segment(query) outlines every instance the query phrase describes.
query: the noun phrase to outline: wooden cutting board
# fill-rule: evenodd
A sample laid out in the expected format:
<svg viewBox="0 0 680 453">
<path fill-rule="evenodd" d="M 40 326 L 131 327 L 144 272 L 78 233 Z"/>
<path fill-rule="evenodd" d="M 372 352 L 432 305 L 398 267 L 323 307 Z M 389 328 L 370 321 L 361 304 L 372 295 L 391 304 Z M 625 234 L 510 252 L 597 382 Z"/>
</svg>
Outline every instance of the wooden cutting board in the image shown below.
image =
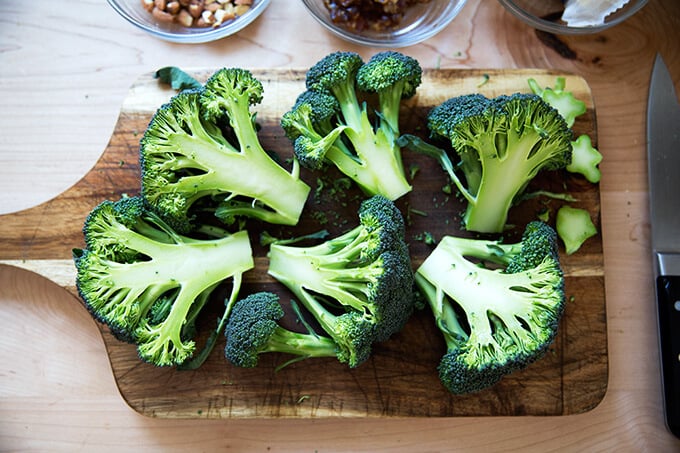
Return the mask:
<svg viewBox="0 0 680 453">
<path fill-rule="evenodd" d="M 577 414 L 594 408 L 606 393 L 608 370 L 602 236 L 592 238 L 573 256 L 560 255 L 566 278 L 567 308 L 557 339 L 547 355 L 527 369 L 507 377 L 491 389 L 467 396 L 452 396 L 439 383 L 436 367 L 445 349 L 428 308 L 417 313 L 400 334 L 375 347 L 371 360 L 352 370 L 332 359 L 310 359 L 275 370 L 287 357 L 277 354 L 264 354 L 257 369 L 236 369 L 223 359 L 223 337 L 204 366 L 195 372 L 156 367 L 140 362 L 133 346 L 116 341 L 104 326 L 99 325 L 121 395 L 133 409 L 145 415 L 165 418 L 328 417 L 410 417 L 548 415 Z M 139 193 L 138 142 L 153 112 L 175 93 L 148 74 L 137 79 L 124 102 L 113 135 L 100 160 L 83 179 L 58 197 L 31 209 L 0 217 L 0 235 L 3 239 L 0 263 L 33 270 L 67 289 L 79 300 L 74 285 L 75 272 L 71 259 L 71 248 L 83 246 L 81 227 L 88 212 L 104 199 L 116 200 L 123 194 Z M 595 111 L 588 83 L 578 76 L 542 70 L 433 70 L 426 70 L 418 94 L 404 105 L 402 132 L 424 134 L 425 116 L 431 107 L 455 95 L 478 92 L 490 96 L 528 90 L 527 79 L 533 77 L 543 86 L 552 86 L 558 74 L 567 78 L 567 88 L 587 103 L 588 110 L 574 125 L 575 134 L 589 134 L 597 145 Z M 427 231 L 439 239 L 445 234 L 462 235 L 459 216 L 464 207 L 455 197 L 443 192 L 448 179 L 435 161 L 407 152 L 403 155 L 407 167 L 419 167 L 412 182 L 415 190 L 397 202 L 408 222 L 407 236 L 415 269 L 432 249 L 419 238 Z M 256 257 L 256 268 L 247 274 L 241 295 L 260 290 L 273 290 L 287 300 L 285 290 L 267 275 L 266 251 L 255 243 L 263 228 L 276 235 L 294 235 L 326 228 L 333 234 L 356 224 L 357 192 L 353 189 L 342 195 L 330 189 L 338 175 L 303 172 L 302 176 L 313 189 L 301 224 L 295 229 L 248 223 Z M 255 108 L 265 148 L 276 151 L 284 163 L 292 148 L 279 127 L 279 119 L 304 88 L 304 70 L 257 70 L 253 74 L 264 83 L 264 101 Z M 531 186 L 555 192 L 568 192 L 578 200 L 570 204 L 589 210 L 598 230 L 600 225 L 599 187 L 566 172 L 541 174 Z M 525 224 L 547 207 L 553 221 L 561 200 L 538 198 L 523 202 L 512 210 L 509 223 L 518 226 L 505 237 L 515 241 Z M 216 300 L 200 324 L 206 331 L 212 329 L 222 302 Z M 191 73 L 202 82 L 214 71 L 197 70 Z"/>
</svg>

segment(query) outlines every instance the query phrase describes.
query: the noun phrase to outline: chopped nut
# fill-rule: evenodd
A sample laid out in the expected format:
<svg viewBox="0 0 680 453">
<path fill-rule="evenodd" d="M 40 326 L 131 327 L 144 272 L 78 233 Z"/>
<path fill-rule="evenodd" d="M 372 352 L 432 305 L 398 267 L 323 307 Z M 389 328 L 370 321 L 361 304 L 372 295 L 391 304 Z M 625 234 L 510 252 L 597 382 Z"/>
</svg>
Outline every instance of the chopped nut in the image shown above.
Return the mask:
<svg viewBox="0 0 680 453">
<path fill-rule="evenodd" d="M 166 0 L 154 0 L 154 3 L 155 7 L 162 11 L 165 11 L 166 9 Z"/>
<path fill-rule="evenodd" d="M 149 12 L 152 12 L 154 7 L 154 0 L 142 0 L 141 2 L 143 7 Z"/>
<path fill-rule="evenodd" d="M 195 23 L 196 26 L 202 28 L 209 27 L 212 25 L 210 24 L 205 22 L 201 16 Z"/>
<path fill-rule="evenodd" d="M 226 16 L 230 15 L 223 9 L 219 9 L 214 13 L 215 21 L 212 27 L 216 27 L 220 25 L 226 20 L 228 20 L 232 18 Z"/>
<path fill-rule="evenodd" d="M 178 14 L 181 8 L 181 6 L 179 2 L 175 0 L 176 1 L 171 1 L 167 3 L 165 10 L 169 13 L 174 15 Z"/>
<path fill-rule="evenodd" d="M 152 15 L 157 21 L 165 23 L 169 23 L 173 22 L 174 18 L 173 15 L 154 7 L 152 11 Z"/>
<path fill-rule="evenodd" d="M 176 21 L 181 25 L 186 27 L 190 27 L 192 26 L 194 22 L 194 18 L 193 17 L 186 9 L 182 8 L 179 12 L 176 17 Z"/>
<path fill-rule="evenodd" d="M 252 5 L 252 0 L 234 0 L 233 2 L 236 6 L 241 5 Z"/>
<path fill-rule="evenodd" d="M 203 7 L 201 5 L 195 4 L 190 4 L 187 9 L 188 9 L 189 13 L 195 18 L 200 18 L 203 11 Z"/>
<path fill-rule="evenodd" d="M 201 19 L 203 19 L 206 23 L 211 25 L 215 22 L 215 18 L 214 14 L 210 11 L 206 10 L 204 10 L 201 15 Z"/>
<path fill-rule="evenodd" d="M 236 5 L 235 8 L 235 13 L 237 16 L 241 16 L 247 12 L 250 8 L 250 6 L 248 5 Z"/>
<path fill-rule="evenodd" d="M 223 9 L 227 15 L 226 17 L 225 15 L 225 20 L 233 19 L 236 17 L 235 8 L 232 3 L 226 3 L 223 7 Z"/>
</svg>

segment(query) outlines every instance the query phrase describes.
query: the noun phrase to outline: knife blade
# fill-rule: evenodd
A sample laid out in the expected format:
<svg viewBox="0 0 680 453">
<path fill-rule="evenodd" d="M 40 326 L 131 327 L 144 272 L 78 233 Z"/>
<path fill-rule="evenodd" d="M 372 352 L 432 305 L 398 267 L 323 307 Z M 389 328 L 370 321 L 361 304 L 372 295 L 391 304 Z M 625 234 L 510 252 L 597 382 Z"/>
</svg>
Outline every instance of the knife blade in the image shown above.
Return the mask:
<svg viewBox="0 0 680 453">
<path fill-rule="evenodd" d="M 653 253 L 662 383 L 666 427 L 676 436 L 680 438 L 680 108 L 671 76 L 661 56 L 657 55 L 650 80 L 647 119 L 647 142 L 652 254 Z"/>
</svg>

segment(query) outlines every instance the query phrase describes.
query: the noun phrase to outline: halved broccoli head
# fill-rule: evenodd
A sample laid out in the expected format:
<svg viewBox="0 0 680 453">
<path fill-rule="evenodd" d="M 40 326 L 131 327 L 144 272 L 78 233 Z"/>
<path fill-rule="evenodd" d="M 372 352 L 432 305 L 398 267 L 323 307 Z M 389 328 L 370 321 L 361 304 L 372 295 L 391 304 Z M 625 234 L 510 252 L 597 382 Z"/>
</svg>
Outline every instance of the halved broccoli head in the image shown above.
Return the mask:
<svg viewBox="0 0 680 453">
<path fill-rule="evenodd" d="M 359 211 L 360 224 L 348 231 L 317 245 L 299 247 L 275 243 L 271 245 L 269 273 L 293 292 L 305 308 L 311 312 L 322 327 L 339 345 L 347 344 L 348 357 L 368 358 L 367 347 L 377 341 L 385 340 L 402 328 L 414 310 L 413 277 L 408 249 L 404 239 L 404 224 L 402 215 L 393 202 L 381 196 L 375 196 L 363 202 Z M 350 363 L 358 361 L 353 358 Z"/>
<path fill-rule="evenodd" d="M 428 116 L 428 127 L 433 139 L 443 143 L 443 147 L 450 146 L 453 162 L 447 150 L 424 142 L 416 137 L 402 136 L 399 143 L 438 159 L 468 203 L 463 218 L 464 225 L 467 230 L 485 233 L 501 233 L 504 229 L 510 208 L 540 171 L 562 169 L 571 162 L 572 148 L 572 132 L 560 113 L 536 95 L 516 93 L 511 95 L 503 95 L 490 99 L 478 94 L 465 95 L 449 99 L 431 110 Z"/>
<path fill-rule="evenodd" d="M 217 239 L 194 239 L 179 235 L 156 215 L 147 209 L 141 197 L 122 198 L 118 202 L 104 201 L 90 212 L 83 227 L 87 249 L 74 251 L 77 290 L 94 318 L 107 325 L 116 337 L 136 344 L 141 359 L 158 366 L 179 365 L 190 359 L 195 351 L 195 320 L 217 286 L 223 283 L 231 283 L 232 295 L 238 293 L 242 274 L 255 266 L 247 232 L 240 232 Z"/>
<path fill-rule="evenodd" d="M 565 305 L 564 280 L 557 253 L 557 237 L 551 226 L 533 221 L 527 228 L 520 242 L 513 244 L 503 244 L 495 241 L 448 236 L 443 238 L 416 272 L 416 282 L 431 307 L 437 326 L 443 334 L 448 349 L 439 366 L 441 382 L 453 393 L 467 393 L 481 390 L 494 384 L 505 375 L 527 366 L 542 356 L 554 340 Z M 495 266 L 481 266 L 480 262 L 495 263 Z"/>
<path fill-rule="evenodd" d="M 247 71 L 235 68 L 225 68 L 214 73 L 202 89 L 186 90 L 179 93 L 156 111 L 145 132 L 140 144 L 140 160 L 142 171 L 142 196 L 175 230 L 186 233 L 195 228 L 197 211 L 213 212 L 224 223 L 231 223 L 238 217 L 251 217 L 272 223 L 292 225 L 297 223 L 310 189 L 299 177 L 299 169 L 296 165 L 290 173 L 278 164 L 263 148 L 259 140 L 250 106 L 260 101 L 262 96 L 262 84 Z"/>
</svg>

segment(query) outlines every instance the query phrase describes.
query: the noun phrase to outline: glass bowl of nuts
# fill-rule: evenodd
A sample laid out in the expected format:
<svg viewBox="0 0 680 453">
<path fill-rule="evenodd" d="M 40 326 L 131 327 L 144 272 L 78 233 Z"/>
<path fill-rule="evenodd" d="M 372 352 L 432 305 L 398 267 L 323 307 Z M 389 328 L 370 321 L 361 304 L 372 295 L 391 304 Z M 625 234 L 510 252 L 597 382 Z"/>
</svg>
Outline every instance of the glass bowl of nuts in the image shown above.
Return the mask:
<svg viewBox="0 0 680 453">
<path fill-rule="evenodd" d="M 376 47 L 403 47 L 413 45 L 432 37 L 446 27 L 458 14 L 467 0 L 302 0 L 309 11 L 321 25 L 336 35 L 353 43 Z"/>
<path fill-rule="evenodd" d="M 258 17 L 269 4 L 271 0 L 108 0 L 108 2 L 121 16 L 134 25 L 156 37 L 167 41 L 179 43 L 203 43 L 220 39 L 240 31 Z"/>
</svg>

